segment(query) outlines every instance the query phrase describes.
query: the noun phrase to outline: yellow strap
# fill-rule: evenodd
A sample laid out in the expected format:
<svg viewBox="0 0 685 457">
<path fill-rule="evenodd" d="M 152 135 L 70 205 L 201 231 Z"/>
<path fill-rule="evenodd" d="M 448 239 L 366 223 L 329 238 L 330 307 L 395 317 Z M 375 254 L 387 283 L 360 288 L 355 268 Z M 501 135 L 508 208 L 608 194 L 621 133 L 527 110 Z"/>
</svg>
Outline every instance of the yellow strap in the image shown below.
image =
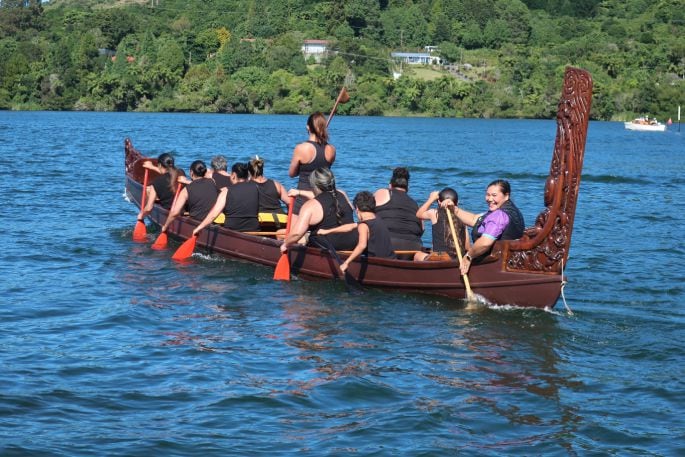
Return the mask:
<svg viewBox="0 0 685 457">
<path fill-rule="evenodd" d="M 274 223 L 274 213 L 258 213 L 258 219 L 260 224 Z M 214 219 L 214 223 L 219 224 L 224 224 L 225 220 L 225 215 L 226 214 L 222 213 Z M 287 222 L 287 214 L 276 214 L 279 223 L 286 224 Z"/>
</svg>

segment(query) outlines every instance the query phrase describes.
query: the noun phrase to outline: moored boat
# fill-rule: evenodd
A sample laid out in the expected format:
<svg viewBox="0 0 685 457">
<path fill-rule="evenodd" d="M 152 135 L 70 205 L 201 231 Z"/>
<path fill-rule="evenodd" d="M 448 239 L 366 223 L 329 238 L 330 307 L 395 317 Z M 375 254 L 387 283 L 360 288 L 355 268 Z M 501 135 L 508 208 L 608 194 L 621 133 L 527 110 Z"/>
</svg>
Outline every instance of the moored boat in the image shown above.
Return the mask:
<svg viewBox="0 0 685 457">
<path fill-rule="evenodd" d="M 543 201 L 544 205 L 533 226 L 526 229 L 523 237 L 517 240 L 496 242 L 490 254 L 472 265 L 468 276 L 472 291 L 492 304 L 544 308 L 552 308 L 559 298 L 564 283 L 563 268 L 568 257 L 582 168 L 592 95 L 592 80 L 589 72 L 570 67 L 566 71 L 557 116 L 557 132 L 549 175 L 546 182 Z M 410 260 L 363 258 L 352 262 L 348 271 L 362 286 L 382 288 L 402 292 L 419 292 L 464 299 L 467 291 L 456 261 L 415 262 Z M 274 267 L 279 260 L 281 242 L 268 233 L 260 234 L 236 232 L 213 224 L 201 232 L 197 240 L 198 247 L 212 253 Z M 330 279 L 342 276 L 335 258 L 327 250 L 299 245 L 287 251 L 292 274 L 303 279 Z M 127 137 L 125 144 L 126 193 L 133 203 L 139 206 L 144 174 L 142 162 L 150 159 L 143 156 Z M 179 240 L 187 240 L 199 222 L 188 217 L 179 217 L 169 227 L 168 234 Z M 159 226 L 166 220 L 168 212 L 156 204 L 148 217 Z"/>
<path fill-rule="evenodd" d="M 639 117 L 632 121 L 624 122 L 624 126 L 626 130 L 647 131 L 662 131 L 662 132 L 666 130 L 666 125 L 659 122 L 653 118 L 651 119 L 647 117 Z"/>
</svg>

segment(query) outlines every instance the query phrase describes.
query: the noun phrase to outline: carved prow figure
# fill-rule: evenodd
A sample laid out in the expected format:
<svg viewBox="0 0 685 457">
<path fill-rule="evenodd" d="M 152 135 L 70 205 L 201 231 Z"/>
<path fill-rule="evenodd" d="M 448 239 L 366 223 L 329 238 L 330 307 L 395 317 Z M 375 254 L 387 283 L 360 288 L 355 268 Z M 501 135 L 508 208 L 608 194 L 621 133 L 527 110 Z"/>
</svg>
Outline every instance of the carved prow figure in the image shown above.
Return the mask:
<svg viewBox="0 0 685 457">
<path fill-rule="evenodd" d="M 534 226 L 526 229 L 522 238 L 518 240 L 501 242 L 500 248 L 505 269 L 509 271 L 522 271 L 560 274 L 568 258 L 575 213 L 578 197 L 592 98 L 592 77 L 587 71 L 576 68 L 567 68 L 557 114 L 557 132 L 549 176 L 545 184 L 544 201 L 545 208 L 538 216 Z"/>
</svg>

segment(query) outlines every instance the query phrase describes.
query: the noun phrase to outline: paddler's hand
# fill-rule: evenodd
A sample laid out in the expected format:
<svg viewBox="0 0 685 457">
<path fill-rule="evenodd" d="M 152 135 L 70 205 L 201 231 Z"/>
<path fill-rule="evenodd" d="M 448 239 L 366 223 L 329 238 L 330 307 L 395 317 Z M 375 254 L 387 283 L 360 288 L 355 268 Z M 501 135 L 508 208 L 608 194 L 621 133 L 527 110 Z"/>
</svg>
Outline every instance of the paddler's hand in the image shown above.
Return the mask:
<svg viewBox="0 0 685 457">
<path fill-rule="evenodd" d="M 287 193 L 288 196 L 291 197 L 297 197 L 301 194 L 300 193 L 299 189 L 289 189 Z"/>
<path fill-rule="evenodd" d="M 279 248 L 282 253 L 286 253 L 287 251 L 288 250 L 285 242 L 283 242 L 280 247 L 281 248 Z"/>
<path fill-rule="evenodd" d="M 340 265 L 340 268 L 343 273 L 345 273 L 349 266 L 349 263 L 346 261 Z"/>
<path fill-rule="evenodd" d="M 466 275 L 468 272 L 470 268 L 471 262 L 471 257 L 467 255 L 462 257 L 460 264 L 460 271 L 462 275 Z"/>
</svg>

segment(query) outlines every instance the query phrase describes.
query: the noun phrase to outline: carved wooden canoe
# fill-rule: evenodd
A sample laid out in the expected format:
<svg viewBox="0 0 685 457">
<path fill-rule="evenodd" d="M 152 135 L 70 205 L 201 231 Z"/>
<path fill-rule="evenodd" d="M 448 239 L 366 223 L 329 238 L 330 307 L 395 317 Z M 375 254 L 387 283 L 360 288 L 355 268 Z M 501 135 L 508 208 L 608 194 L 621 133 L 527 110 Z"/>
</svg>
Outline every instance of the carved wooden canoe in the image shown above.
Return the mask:
<svg viewBox="0 0 685 457">
<path fill-rule="evenodd" d="M 550 170 L 544 193 L 544 208 L 536 218 L 535 225 L 526 229 L 522 239 L 496 242 L 490 255 L 481 262 L 472 265 L 469 274 L 470 285 L 474 293 L 493 304 L 543 308 L 554 306 L 560 295 L 563 282 L 563 267 L 568 257 L 582 168 L 592 96 L 592 79 L 588 72 L 575 68 L 568 68 L 565 74 L 562 93 L 557 112 L 557 131 Z M 463 299 L 467 295 L 456 261 L 423 262 L 370 258 L 353 261 L 348 271 L 362 286 L 383 288 L 401 292 L 418 292 Z M 280 241 L 268 236 L 257 236 L 238 232 L 213 225 L 201 232 L 197 242 L 197 248 L 229 257 L 275 267 L 280 257 Z M 337 263 L 326 250 L 304 246 L 291 249 L 288 254 L 291 264 L 291 273 L 299 279 L 330 279 L 342 276 Z M 126 191 L 132 202 L 139 207 L 144 174 L 142 163 L 146 158 L 126 138 L 125 146 Z M 187 239 L 199 222 L 187 217 L 178 217 L 169 228 L 169 235 L 179 240 Z M 154 224 L 161 225 L 166 219 L 168 212 L 156 204 L 149 218 Z"/>
</svg>

